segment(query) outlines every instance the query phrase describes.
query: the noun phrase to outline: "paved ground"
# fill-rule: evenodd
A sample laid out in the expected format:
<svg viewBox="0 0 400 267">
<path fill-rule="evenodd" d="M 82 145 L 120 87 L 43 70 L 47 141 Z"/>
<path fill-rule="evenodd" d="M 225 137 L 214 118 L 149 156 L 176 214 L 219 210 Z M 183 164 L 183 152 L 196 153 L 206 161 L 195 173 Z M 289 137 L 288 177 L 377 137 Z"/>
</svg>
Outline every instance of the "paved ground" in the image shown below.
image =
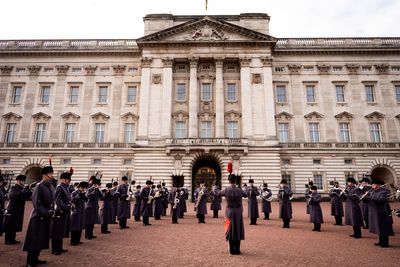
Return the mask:
<svg viewBox="0 0 400 267">
<path fill-rule="evenodd" d="M 229 256 L 227 252 L 227 244 L 224 239 L 223 228 L 223 219 L 212 219 L 209 214 L 206 220 L 206 224 L 198 224 L 192 211 L 177 225 L 172 225 L 169 215 L 160 221 L 151 220 L 152 226 L 144 227 L 139 223 L 129 222 L 130 229 L 120 231 L 116 225 L 110 225 L 111 234 L 103 235 L 99 233 L 99 226 L 94 227 L 97 238 L 93 240 L 83 240 L 84 244 L 77 247 L 68 246 L 69 240 L 65 241 L 65 248 L 70 251 L 60 256 L 53 256 L 47 251 L 42 252 L 41 258 L 48 261 L 47 266 L 194 266 L 343 266 L 400 266 L 400 218 L 396 217 L 394 222 L 396 236 L 391 238 L 391 248 L 383 249 L 373 245 L 377 240 L 376 236 L 363 229 L 363 238 L 358 240 L 348 237 L 352 232 L 351 226 L 333 226 L 333 221 L 329 213 L 329 203 L 322 203 L 325 220 L 320 233 L 311 231 L 312 227 L 305 213 L 305 203 L 293 202 L 294 216 L 290 229 L 281 229 L 281 222 L 278 218 L 277 207 L 278 203 L 274 202 L 272 215 L 270 221 L 259 220 L 257 226 L 249 226 L 247 216 L 247 205 L 245 209 L 245 230 L 246 240 L 242 242 L 242 256 Z M 0 266 L 23 266 L 25 262 L 25 253 L 21 252 L 22 245 L 10 246 L 5 246 L 3 237 L 0 244 Z M 29 217 L 31 204 L 27 205 L 25 222 L 24 227 L 25 232 Z M 17 235 L 17 240 L 23 240 L 24 232 Z M 192 210 L 193 205 L 189 204 L 189 209 Z M 400 207 L 398 202 L 395 206 Z"/>
</svg>

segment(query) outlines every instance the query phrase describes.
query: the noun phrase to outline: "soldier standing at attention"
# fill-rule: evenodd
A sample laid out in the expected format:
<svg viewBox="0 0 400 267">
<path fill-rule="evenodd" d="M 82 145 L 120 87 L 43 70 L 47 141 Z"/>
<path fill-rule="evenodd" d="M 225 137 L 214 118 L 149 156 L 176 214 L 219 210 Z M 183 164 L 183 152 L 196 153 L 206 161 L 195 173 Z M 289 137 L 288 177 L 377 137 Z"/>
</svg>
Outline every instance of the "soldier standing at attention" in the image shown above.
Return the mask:
<svg viewBox="0 0 400 267">
<path fill-rule="evenodd" d="M 205 216 L 207 213 L 207 199 L 209 195 L 207 188 L 206 188 L 204 180 L 201 180 L 200 183 L 199 187 L 195 189 L 194 193 L 195 199 L 195 206 L 196 216 L 198 219 L 198 223 L 205 223 Z"/>
<path fill-rule="evenodd" d="M 124 175 L 121 179 L 122 183 L 118 186 L 117 190 L 118 196 L 118 207 L 117 211 L 120 229 L 125 229 L 129 228 L 127 225 L 127 220 L 131 217 L 130 210 L 130 202 L 128 188 L 128 177 Z"/>
<path fill-rule="evenodd" d="M 331 202 L 331 215 L 335 217 L 335 224 L 333 225 L 342 225 L 342 217 L 344 216 L 343 207 L 343 203 L 341 198 L 342 194 L 342 189 L 340 189 L 339 184 L 338 182 L 334 182 L 334 186 L 331 190 L 329 196 L 330 194 Z"/>
<path fill-rule="evenodd" d="M 309 180 L 308 184 L 305 185 L 306 189 L 305 190 L 306 206 L 306 214 L 310 214 L 310 207 L 309 203 L 311 192 L 311 186 L 313 186 L 313 181 L 311 181 Z"/>
<path fill-rule="evenodd" d="M 264 182 L 263 187 L 263 192 L 261 192 L 262 198 L 262 203 L 264 215 L 264 220 L 269 220 L 269 216 L 272 211 L 270 197 L 271 199 L 272 194 L 271 190 L 268 188 L 268 184 Z"/>
<path fill-rule="evenodd" d="M 187 212 L 186 200 L 187 194 L 187 190 L 183 187 L 181 187 L 180 190 L 180 201 L 179 203 L 180 207 L 179 211 L 180 213 L 179 218 L 182 218 L 183 220 L 185 212 Z"/>
<path fill-rule="evenodd" d="M 364 229 L 368 229 L 369 223 L 368 219 L 369 205 L 369 195 L 367 194 L 366 196 L 362 198 L 361 203 L 361 207 L 362 215 L 364 223 Z M 363 195 L 367 192 L 371 190 L 370 180 L 368 178 L 364 177 L 361 181 L 361 185 L 359 186 L 360 192 Z"/>
<path fill-rule="evenodd" d="M 112 197 L 112 220 L 111 224 L 116 224 L 117 213 L 118 203 L 118 194 L 116 194 L 117 192 L 118 182 L 113 182 L 112 185 L 112 189 L 110 190 Z"/>
<path fill-rule="evenodd" d="M 292 192 L 290 188 L 287 184 L 287 183 L 286 179 L 282 179 L 280 183 L 280 188 L 278 192 L 279 204 L 279 217 L 282 219 L 283 223 L 283 228 L 290 228 L 290 221 L 292 217 L 292 207 L 291 202 Z"/>
<path fill-rule="evenodd" d="M 85 203 L 87 199 L 85 191 L 88 186 L 89 186 L 88 182 L 80 182 L 77 187 L 75 191 L 71 193 L 71 201 L 72 205 L 71 210 L 71 223 L 70 227 L 71 233 L 71 246 L 76 246 L 83 243 L 79 240 L 81 240 L 82 230 L 86 228 L 85 219 Z"/>
<path fill-rule="evenodd" d="M 149 219 L 152 215 L 152 201 L 153 197 L 152 190 L 152 181 L 147 179 L 146 183 L 146 187 L 143 188 L 140 194 L 140 196 L 142 201 L 141 208 L 141 212 L 143 219 L 143 225 L 146 226 L 150 226 Z"/>
<path fill-rule="evenodd" d="M 155 220 L 161 220 L 161 216 L 163 212 L 163 198 L 162 200 L 163 194 L 161 184 L 158 184 L 156 187 L 155 191 L 154 200 L 154 216 Z"/>
<path fill-rule="evenodd" d="M 218 211 L 221 210 L 221 198 L 222 198 L 220 194 L 221 190 L 219 188 L 217 184 L 214 184 L 210 193 L 210 194 L 212 197 L 211 209 L 213 212 L 213 218 L 218 218 Z"/>
<path fill-rule="evenodd" d="M 249 186 L 245 186 L 244 190 L 248 199 L 248 216 L 251 220 L 250 225 L 256 225 L 257 223 L 257 219 L 259 216 L 258 206 L 257 197 L 260 194 L 258 190 L 254 185 L 254 181 L 253 179 L 249 179 Z"/>
<path fill-rule="evenodd" d="M 320 232 L 321 230 L 321 225 L 323 222 L 323 216 L 322 211 L 320 205 L 321 200 L 321 196 L 317 191 L 317 186 L 313 185 L 309 187 L 311 192 L 309 201 L 310 211 L 310 220 L 314 225 L 314 229 L 311 231 L 315 231 Z"/>
<path fill-rule="evenodd" d="M 85 219 L 86 223 L 85 238 L 89 240 L 96 238 L 97 237 L 93 235 L 94 225 L 95 224 L 99 224 L 99 199 L 100 199 L 102 195 L 100 191 L 100 187 L 101 183 L 100 179 L 93 179 L 92 186 L 87 190 L 86 194 L 87 200 L 85 208 Z"/>
<path fill-rule="evenodd" d="M 4 235 L 3 234 L 3 219 L 5 208 L 5 202 L 7 199 L 6 191 L 4 187 L 7 183 L 6 181 L 5 183 L 3 177 L 0 173 L 0 236 Z"/>
<path fill-rule="evenodd" d="M 141 206 L 141 199 L 140 195 L 141 187 L 142 186 L 138 185 L 136 186 L 136 190 L 134 194 L 135 202 L 133 212 L 134 218 L 136 222 L 140 222 Z"/>
<path fill-rule="evenodd" d="M 166 186 L 165 182 L 162 182 L 162 187 L 163 195 L 162 200 L 163 198 L 163 211 L 162 216 L 166 216 L 166 212 L 168 207 L 169 192 L 167 187 Z"/>
<path fill-rule="evenodd" d="M 361 227 L 363 226 L 363 222 L 361 209 L 359 204 L 360 196 L 360 191 L 355 185 L 356 181 L 352 176 L 347 179 L 348 190 L 344 194 L 346 198 L 345 221 L 346 225 L 352 225 L 354 234 L 349 236 L 357 239 L 361 238 Z"/>
</svg>

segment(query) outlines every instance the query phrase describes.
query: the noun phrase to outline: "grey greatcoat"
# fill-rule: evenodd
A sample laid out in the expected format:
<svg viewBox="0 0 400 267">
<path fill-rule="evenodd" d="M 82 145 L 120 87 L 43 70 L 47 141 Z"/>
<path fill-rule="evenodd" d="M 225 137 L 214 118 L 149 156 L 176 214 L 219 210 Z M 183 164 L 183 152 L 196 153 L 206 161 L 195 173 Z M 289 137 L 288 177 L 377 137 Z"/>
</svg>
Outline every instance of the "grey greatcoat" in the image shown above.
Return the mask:
<svg viewBox="0 0 400 267">
<path fill-rule="evenodd" d="M 80 192 L 78 189 L 71 193 L 71 200 L 72 206 L 71 211 L 71 219 L 70 230 L 73 231 L 79 231 L 85 229 L 86 224 L 85 221 L 85 203 L 87 199 L 85 192 Z"/>
<path fill-rule="evenodd" d="M 260 194 L 257 188 L 252 185 L 245 189 L 245 192 L 248 199 L 248 217 L 251 218 L 259 218 L 258 204 L 257 200 L 257 196 Z"/>
<path fill-rule="evenodd" d="M 205 193 L 200 197 L 200 193 L 201 189 L 200 188 L 196 188 L 194 192 L 195 200 L 196 205 L 195 206 L 196 215 L 206 215 L 207 213 L 207 208 L 206 203 L 207 205 L 207 199 L 209 195 L 207 188 L 204 188 L 203 192 Z M 196 207 L 197 204 L 197 209 Z"/>
<path fill-rule="evenodd" d="M 361 204 L 361 209 L 363 218 L 366 223 L 368 223 L 369 211 L 369 195 L 368 195 L 362 199 Z M 371 190 L 371 186 L 367 186 L 369 185 L 365 186 L 361 189 L 360 188 L 361 195 L 362 195 L 368 191 Z"/>
<path fill-rule="evenodd" d="M 280 189 L 278 193 L 279 203 L 279 218 L 286 219 L 291 219 L 292 217 L 292 207 L 290 197 L 292 196 L 292 192 L 290 188 L 288 186 L 284 186 L 284 187 Z"/>
<path fill-rule="evenodd" d="M 319 193 L 315 192 L 310 195 L 309 203 L 310 209 L 310 220 L 312 223 L 316 223 L 320 224 L 323 223 L 323 216 L 322 211 L 320 205 L 321 200 L 321 196 Z"/>
<path fill-rule="evenodd" d="M 50 228 L 50 221 L 52 216 L 54 212 L 54 188 L 51 181 L 41 181 L 35 188 L 32 197 L 32 202 L 33 208 L 30 219 L 24 242 L 23 251 L 38 251 L 49 248 Z"/>
<path fill-rule="evenodd" d="M 344 194 L 346 198 L 345 215 L 345 224 L 347 225 L 351 225 L 354 227 L 361 227 L 364 225 L 360 206 L 359 204 L 360 190 L 354 186 L 350 187 L 349 186 L 348 192 Z"/>
<path fill-rule="evenodd" d="M 131 218 L 130 209 L 130 200 L 127 200 L 128 192 L 128 185 L 123 183 L 124 184 L 120 184 L 117 189 L 118 197 L 119 198 L 118 201 L 117 214 L 118 220 L 122 220 Z"/>
<path fill-rule="evenodd" d="M 135 202 L 133 211 L 133 215 L 137 217 L 140 217 L 141 213 L 141 202 L 140 191 L 135 191 L 134 194 Z"/>
<path fill-rule="evenodd" d="M 369 211 L 369 231 L 375 234 L 381 235 L 385 236 L 394 235 L 393 228 L 392 229 L 393 220 L 391 214 L 391 210 L 388 199 L 388 195 L 390 194 L 390 191 L 382 187 L 378 190 L 374 190 L 370 192 L 369 199 L 370 200 L 369 205 L 370 210 Z"/>
<path fill-rule="evenodd" d="M 176 206 L 176 208 L 174 208 L 176 195 L 178 194 L 178 200 L 180 197 L 180 190 L 176 188 L 173 188 L 171 192 L 169 192 L 168 199 L 168 201 L 171 205 L 171 213 L 170 211 L 171 217 L 179 217 L 180 213 L 180 207 L 179 202 Z"/>
<path fill-rule="evenodd" d="M 85 210 L 85 220 L 86 224 L 99 224 L 99 200 L 101 197 L 101 191 L 93 186 L 87 190 L 86 195 L 88 199 L 86 203 Z"/>
<path fill-rule="evenodd" d="M 163 194 L 162 190 L 159 190 L 159 192 L 156 188 L 156 195 L 158 191 L 159 193 L 159 197 L 155 197 L 153 201 L 154 201 L 154 216 L 161 216 L 163 212 Z"/>
<path fill-rule="evenodd" d="M 329 195 L 331 199 L 331 215 L 334 216 L 338 216 L 343 217 L 344 215 L 343 207 L 343 203 L 340 195 L 342 191 L 340 188 L 333 188 L 332 190 L 331 188 Z"/>
<path fill-rule="evenodd" d="M 18 184 L 14 184 L 11 188 L 9 192 L 9 199 L 4 216 L 4 232 L 18 232 L 22 231 L 22 228 L 24 219 L 25 203 L 28 198 L 32 195 L 32 191 L 29 188 L 29 186 L 22 186 Z"/>
<path fill-rule="evenodd" d="M 114 223 L 113 222 L 113 210 L 112 212 L 113 206 L 112 207 L 113 200 L 113 196 L 111 192 L 112 191 L 104 191 L 106 192 L 102 192 L 100 200 L 101 200 L 101 206 L 99 212 L 99 222 L 101 225 Z"/>
<path fill-rule="evenodd" d="M 116 222 L 117 213 L 118 205 L 118 194 L 116 194 L 117 190 L 117 188 L 115 187 L 110 190 L 112 197 L 112 210 L 111 208 L 112 216 L 112 220 L 111 224 L 115 224 Z"/>
<path fill-rule="evenodd" d="M 246 194 L 239 188 L 232 184 L 221 191 L 221 196 L 225 196 L 227 202 L 226 209 L 225 217 L 231 221 L 230 226 L 225 234 L 226 236 L 226 240 L 236 241 L 245 239 L 243 216 L 242 197 L 246 197 Z"/>
<path fill-rule="evenodd" d="M 3 218 L 5 207 L 5 203 L 7 196 L 5 191 L 3 187 L 0 187 L 0 237 L 3 233 Z"/>
<path fill-rule="evenodd" d="M 55 214 L 51 221 L 51 238 L 60 239 L 69 237 L 70 218 L 71 202 L 71 196 L 69 186 L 65 184 L 61 183 L 56 187 L 55 194 Z"/>
<path fill-rule="evenodd" d="M 149 196 L 150 196 L 154 195 L 152 193 L 153 190 L 149 187 L 144 187 L 141 191 L 140 196 L 142 201 L 141 208 L 141 215 L 144 217 L 152 217 L 153 215 L 153 211 L 152 202 L 151 200 L 149 204 Z"/>
<path fill-rule="evenodd" d="M 211 197 L 212 195 L 211 210 L 216 211 L 221 210 L 221 194 L 220 196 L 221 191 L 220 189 L 216 187 L 210 193 Z"/>
<path fill-rule="evenodd" d="M 272 202 L 265 200 L 272 196 L 272 193 L 270 189 L 264 188 L 263 191 L 266 192 L 268 192 L 262 198 L 262 207 L 263 213 L 267 214 L 272 212 L 271 203 Z"/>
<path fill-rule="evenodd" d="M 182 214 L 186 212 L 187 212 L 186 199 L 186 194 L 185 189 L 181 188 L 180 193 L 180 203 L 179 201 L 180 209 L 180 213 Z"/>
<path fill-rule="evenodd" d="M 309 203 L 310 199 L 309 195 L 310 197 L 311 192 L 310 188 L 306 188 L 305 192 L 306 204 L 306 214 L 310 214 L 310 205 Z"/>
</svg>

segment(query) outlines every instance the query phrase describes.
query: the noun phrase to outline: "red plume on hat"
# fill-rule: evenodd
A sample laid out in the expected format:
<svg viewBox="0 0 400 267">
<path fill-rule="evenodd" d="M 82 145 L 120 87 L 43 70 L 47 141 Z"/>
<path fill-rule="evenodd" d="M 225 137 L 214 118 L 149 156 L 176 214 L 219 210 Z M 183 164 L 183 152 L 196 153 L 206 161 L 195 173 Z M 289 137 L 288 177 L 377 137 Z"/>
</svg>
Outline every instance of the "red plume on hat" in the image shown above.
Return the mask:
<svg viewBox="0 0 400 267">
<path fill-rule="evenodd" d="M 49 160 L 49 165 L 52 166 L 52 161 L 50 157 Z"/>
<path fill-rule="evenodd" d="M 231 174 L 233 169 L 233 167 L 232 162 L 229 162 L 227 166 L 227 170 L 229 174 Z"/>
<path fill-rule="evenodd" d="M 72 167 L 70 167 L 69 173 L 72 175 L 74 172 L 74 171 Z"/>
</svg>

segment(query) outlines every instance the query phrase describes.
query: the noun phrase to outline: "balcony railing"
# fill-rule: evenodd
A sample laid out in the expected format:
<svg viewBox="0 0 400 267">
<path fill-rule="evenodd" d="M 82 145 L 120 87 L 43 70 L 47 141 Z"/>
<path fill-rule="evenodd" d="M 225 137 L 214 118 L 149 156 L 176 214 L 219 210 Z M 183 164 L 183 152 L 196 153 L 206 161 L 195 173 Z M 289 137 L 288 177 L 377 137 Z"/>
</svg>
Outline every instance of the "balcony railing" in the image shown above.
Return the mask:
<svg viewBox="0 0 400 267">
<path fill-rule="evenodd" d="M 276 46 L 277 48 L 296 47 L 361 47 L 380 46 L 385 47 L 396 46 L 400 46 L 400 38 L 396 37 L 376 38 L 366 38 L 358 37 L 356 38 L 282 38 L 278 39 Z"/>
<path fill-rule="evenodd" d="M 23 148 L 21 149 L 28 148 L 61 148 L 74 149 L 81 148 L 85 149 L 102 148 L 102 149 L 107 148 L 130 148 L 135 145 L 132 143 L 46 143 L 23 142 L 19 143 L 0 143 L 0 148 L 6 148 L 4 149 L 11 148 L 13 149 L 18 148 Z"/>
<path fill-rule="evenodd" d="M 316 143 L 299 143 L 295 142 L 297 143 L 280 143 L 281 148 L 302 149 L 310 149 L 308 148 L 317 149 L 343 149 L 352 148 L 363 149 L 378 148 L 382 149 L 386 148 L 387 149 L 400 148 L 400 143 L 345 143 L 328 143 L 324 142 Z"/>
<path fill-rule="evenodd" d="M 166 145 L 248 145 L 248 141 L 247 139 L 239 138 L 187 138 L 185 139 L 166 139 Z"/>
</svg>

